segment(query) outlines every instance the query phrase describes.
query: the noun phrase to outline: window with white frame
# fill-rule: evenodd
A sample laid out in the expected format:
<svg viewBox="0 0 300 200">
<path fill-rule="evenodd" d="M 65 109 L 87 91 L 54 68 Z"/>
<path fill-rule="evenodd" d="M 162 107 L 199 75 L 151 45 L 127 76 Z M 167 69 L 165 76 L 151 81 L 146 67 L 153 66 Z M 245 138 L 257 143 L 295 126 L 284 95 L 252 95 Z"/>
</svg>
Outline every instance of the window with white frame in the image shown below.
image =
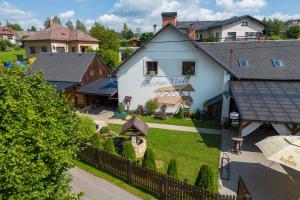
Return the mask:
<svg viewBox="0 0 300 200">
<path fill-rule="evenodd" d="M 153 75 L 151 76 L 157 75 L 158 69 L 158 62 L 156 61 L 146 61 L 146 74 L 149 75 Z"/>
</svg>

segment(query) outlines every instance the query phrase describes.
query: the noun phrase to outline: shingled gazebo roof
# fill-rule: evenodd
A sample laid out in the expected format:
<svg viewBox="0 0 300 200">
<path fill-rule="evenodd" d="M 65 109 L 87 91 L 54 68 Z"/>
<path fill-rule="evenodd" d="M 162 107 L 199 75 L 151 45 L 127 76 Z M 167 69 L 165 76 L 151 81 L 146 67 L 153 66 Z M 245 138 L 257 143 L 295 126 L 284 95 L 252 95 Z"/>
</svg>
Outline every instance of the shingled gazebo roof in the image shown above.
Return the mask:
<svg viewBox="0 0 300 200">
<path fill-rule="evenodd" d="M 134 116 L 130 119 L 130 120 L 125 123 L 122 128 L 120 134 L 122 135 L 128 133 L 126 132 L 130 132 L 130 134 L 128 135 L 143 136 L 147 136 L 148 132 L 148 125 L 139 119 L 138 117 Z"/>
</svg>

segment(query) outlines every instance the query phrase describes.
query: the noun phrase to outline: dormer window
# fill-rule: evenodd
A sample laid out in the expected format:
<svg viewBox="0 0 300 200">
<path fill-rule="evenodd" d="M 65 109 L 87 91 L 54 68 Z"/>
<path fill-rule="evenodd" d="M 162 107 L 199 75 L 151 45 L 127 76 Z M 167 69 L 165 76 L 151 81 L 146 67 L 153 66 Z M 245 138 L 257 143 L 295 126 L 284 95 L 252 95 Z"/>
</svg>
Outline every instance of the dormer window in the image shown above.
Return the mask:
<svg viewBox="0 0 300 200">
<path fill-rule="evenodd" d="M 284 67 L 284 65 L 282 59 L 272 59 L 273 66 L 276 68 L 280 68 Z"/>
<path fill-rule="evenodd" d="M 248 26 L 248 22 L 242 22 L 242 26 Z"/>
<path fill-rule="evenodd" d="M 249 61 L 245 59 L 239 59 L 239 64 L 241 68 L 249 67 Z"/>
</svg>

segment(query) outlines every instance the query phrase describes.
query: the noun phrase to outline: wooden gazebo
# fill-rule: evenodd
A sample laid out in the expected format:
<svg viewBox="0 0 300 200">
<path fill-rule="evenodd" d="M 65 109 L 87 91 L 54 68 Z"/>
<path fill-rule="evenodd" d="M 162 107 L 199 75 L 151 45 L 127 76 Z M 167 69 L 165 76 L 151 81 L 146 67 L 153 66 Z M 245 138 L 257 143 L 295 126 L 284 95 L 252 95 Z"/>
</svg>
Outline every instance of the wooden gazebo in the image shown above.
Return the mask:
<svg viewBox="0 0 300 200">
<path fill-rule="evenodd" d="M 142 121 L 136 116 L 133 116 L 131 119 L 124 124 L 121 130 L 120 135 L 124 135 L 126 134 L 132 136 L 147 136 L 148 134 L 148 125 Z"/>
</svg>

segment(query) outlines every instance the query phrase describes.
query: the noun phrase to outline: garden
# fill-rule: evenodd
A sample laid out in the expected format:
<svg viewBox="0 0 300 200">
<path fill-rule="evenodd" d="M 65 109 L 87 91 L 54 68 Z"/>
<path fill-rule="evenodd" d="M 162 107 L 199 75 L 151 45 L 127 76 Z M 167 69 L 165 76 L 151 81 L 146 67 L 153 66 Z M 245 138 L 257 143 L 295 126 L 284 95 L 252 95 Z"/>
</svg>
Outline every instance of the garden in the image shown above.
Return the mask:
<svg viewBox="0 0 300 200">
<path fill-rule="evenodd" d="M 146 140 L 147 146 L 145 150 L 144 155 L 138 158 L 135 150 L 137 148 L 133 146 L 132 138 L 125 135 L 120 135 L 124 127 L 117 125 L 110 124 L 109 126 L 101 128 L 100 133 L 96 133 L 91 140 L 91 145 L 100 149 L 136 162 L 139 164 L 162 173 L 167 174 L 175 178 L 193 185 L 212 191 L 217 191 L 218 186 L 217 183 L 218 177 L 219 155 L 220 137 L 217 135 L 213 135 L 202 133 L 196 133 L 150 128 L 148 130 L 147 136 L 141 136 Z M 123 138 L 121 148 L 119 144 L 120 138 Z M 203 179 L 205 179 L 205 184 L 203 185 Z"/>
</svg>

